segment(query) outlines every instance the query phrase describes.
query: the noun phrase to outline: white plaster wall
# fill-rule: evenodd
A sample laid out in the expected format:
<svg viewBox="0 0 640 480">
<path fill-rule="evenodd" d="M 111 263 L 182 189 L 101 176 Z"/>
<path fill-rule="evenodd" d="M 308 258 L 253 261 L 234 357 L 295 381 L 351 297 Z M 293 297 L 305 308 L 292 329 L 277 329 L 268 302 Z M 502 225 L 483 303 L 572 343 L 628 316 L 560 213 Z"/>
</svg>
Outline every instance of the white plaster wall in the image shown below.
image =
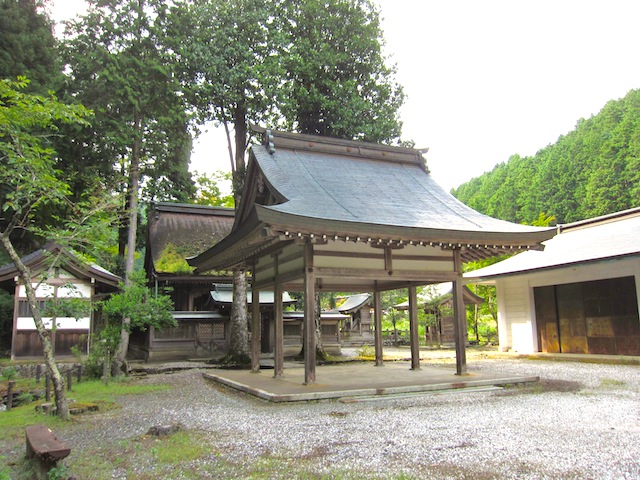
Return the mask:
<svg viewBox="0 0 640 480">
<path fill-rule="evenodd" d="M 529 294 L 528 282 L 522 277 L 510 277 L 496 281 L 498 303 L 499 333 L 500 350 L 505 351 L 510 350 L 523 353 L 533 351 L 532 323 L 530 314 L 531 308 L 531 302 Z"/>
<path fill-rule="evenodd" d="M 62 317 L 64 318 L 56 318 L 56 328 L 60 330 L 78 330 L 82 329 L 89 330 L 90 326 L 90 318 L 88 317 L 78 319 Z M 35 321 L 30 317 L 18 317 L 16 327 L 17 325 L 17 330 L 36 330 Z M 43 321 L 47 329 L 51 329 L 52 325 L 52 318 L 43 318 Z"/>
<path fill-rule="evenodd" d="M 76 284 L 75 286 L 65 285 L 60 285 L 57 289 L 57 298 L 91 298 L 92 286 L 88 284 Z M 36 287 L 36 298 L 52 298 L 54 295 L 54 286 L 45 283 L 38 285 L 34 282 L 33 286 Z M 26 298 L 26 290 L 23 285 L 19 285 L 19 292 L 18 294 L 20 298 Z"/>
</svg>

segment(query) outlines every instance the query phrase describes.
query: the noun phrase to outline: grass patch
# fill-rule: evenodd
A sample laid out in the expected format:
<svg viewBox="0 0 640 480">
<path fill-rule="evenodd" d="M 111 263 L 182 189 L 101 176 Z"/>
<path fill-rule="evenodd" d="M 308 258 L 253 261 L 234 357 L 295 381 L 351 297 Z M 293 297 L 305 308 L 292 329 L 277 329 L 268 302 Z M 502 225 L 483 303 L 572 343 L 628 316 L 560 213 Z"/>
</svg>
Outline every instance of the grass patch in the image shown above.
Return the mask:
<svg viewBox="0 0 640 480">
<path fill-rule="evenodd" d="M 600 380 L 600 384 L 602 387 L 609 388 L 616 388 L 625 386 L 626 384 L 625 382 L 620 380 L 609 378 L 603 378 Z"/>
<path fill-rule="evenodd" d="M 192 432 L 181 431 L 169 436 L 155 439 L 155 445 L 151 450 L 159 463 L 175 465 L 184 462 L 189 462 L 205 456 L 211 451 L 202 435 L 197 435 Z"/>
<path fill-rule="evenodd" d="M 71 392 L 67 391 L 67 398 L 83 403 L 95 403 L 99 405 L 101 410 L 113 408 L 117 397 L 127 395 L 135 395 L 166 390 L 170 388 L 169 384 L 153 385 L 145 385 L 137 383 L 134 379 L 127 379 L 123 381 L 115 382 L 106 385 L 99 381 L 87 381 L 74 384 Z M 66 423 L 55 416 L 35 413 L 35 406 L 45 402 L 41 400 L 12 408 L 10 411 L 3 412 L 0 416 L 0 431 L 6 437 L 18 438 L 23 435 L 25 426 L 43 423 L 54 431 L 57 426 L 63 425 Z M 43 387 L 43 385 L 37 386 L 34 380 L 22 379 L 26 383 L 21 383 L 25 389 Z"/>
<path fill-rule="evenodd" d="M 125 395 L 134 395 L 164 391 L 172 387 L 167 384 L 149 385 L 141 384 L 129 377 L 113 381 L 106 385 L 98 380 L 87 381 L 74 384 L 72 392 L 68 392 L 68 396 L 73 398 L 79 402 L 88 402 L 92 403 L 109 402 L 115 402 L 117 397 Z"/>
</svg>

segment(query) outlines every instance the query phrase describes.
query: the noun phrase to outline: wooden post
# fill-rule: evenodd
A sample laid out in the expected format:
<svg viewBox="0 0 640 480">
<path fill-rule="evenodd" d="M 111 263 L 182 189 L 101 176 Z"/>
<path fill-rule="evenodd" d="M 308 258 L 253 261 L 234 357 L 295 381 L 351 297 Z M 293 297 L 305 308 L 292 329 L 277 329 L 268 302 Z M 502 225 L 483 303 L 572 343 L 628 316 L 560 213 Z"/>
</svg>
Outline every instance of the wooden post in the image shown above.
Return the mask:
<svg viewBox="0 0 640 480">
<path fill-rule="evenodd" d="M 252 301 L 251 348 L 251 372 L 256 373 L 260 373 L 261 334 L 262 332 L 261 327 L 260 294 L 259 290 L 255 288 L 256 282 L 256 266 L 254 265 L 252 272 L 253 277 L 252 288 Z"/>
<path fill-rule="evenodd" d="M 8 382 L 7 393 L 7 399 L 6 408 L 7 410 L 11 410 L 13 405 L 13 392 L 15 384 L 15 381 L 10 381 Z"/>
<path fill-rule="evenodd" d="M 77 366 L 77 383 L 79 383 L 81 382 L 82 372 L 82 365 L 80 364 L 78 365 Z"/>
<path fill-rule="evenodd" d="M 42 370 L 42 366 L 41 364 L 37 364 L 36 367 L 36 383 L 39 384 L 41 378 Z"/>
<path fill-rule="evenodd" d="M 72 369 L 68 369 L 70 370 L 67 370 L 67 389 L 68 391 L 72 391 L 72 378 L 73 374 Z"/>
<path fill-rule="evenodd" d="M 377 291 L 374 294 L 374 323 L 375 333 L 374 331 L 375 339 L 374 337 L 375 345 L 375 366 L 384 366 L 383 359 L 382 325 L 382 315 L 381 296 L 381 292 Z"/>
<path fill-rule="evenodd" d="M 467 372 L 466 353 L 467 331 L 467 326 L 463 295 L 462 271 L 461 254 L 460 249 L 453 249 L 454 261 L 454 268 L 456 273 L 456 277 L 453 283 L 454 326 L 455 330 L 456 358 L 456 375 L 465 375 Z"/>
<path fill-rule="evenodd" d="M 276 282 L 274 290 L 275 341 L 274 348 L 274 377 L 279 377 L 283 376 L 284 370 L 284 342 L 283 319 L 283 307 L 282 300 L 283 296 L 282 285 L 278 282 Z"/>
<path fill-rule="evenodd" d="M 315 330 L 315 280 L 313 262 L 313 245 L 307 242 L 304 247 L 304 335 L 303 339 L 304 343 L 305 377 L 304 385 L 313 384 L 316 380 L 316 353 Z"/>
<path fill-rule="evenodd" d="M 420 369 L 419 337 L 418 328 L 417 299 L 417 289 L 414 285 L 408 288 L 409 298 L 409 310 L 410 332 L 411 363 L 411 369 L 416 370 Z"/>
</svg>

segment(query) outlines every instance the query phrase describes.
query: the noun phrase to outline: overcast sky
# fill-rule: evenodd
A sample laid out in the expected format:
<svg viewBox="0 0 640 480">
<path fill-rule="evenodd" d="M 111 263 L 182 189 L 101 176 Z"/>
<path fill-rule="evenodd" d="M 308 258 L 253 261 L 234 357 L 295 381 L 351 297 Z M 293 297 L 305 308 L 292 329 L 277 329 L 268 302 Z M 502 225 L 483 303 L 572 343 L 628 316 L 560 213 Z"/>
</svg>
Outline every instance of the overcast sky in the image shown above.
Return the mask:
<svg viewBox="0 0 640 480">
<path fill-rule="evenodd" d="M 413 139 L 419 148 L 430 147 L 426 157 L 433 176 L 447 190 L 487 171 L 514 154 L 531 155 L 573 129 L 578 119 L 597 114 L 607 101 L 623 97 L 631 89 L 640 88 L 640 29 L 640 0 L 375 0 L 380 5 L 386 42 L 386 52 L 397 66 L 397 80 L 404 86 L 407 100 L 401 112 L 404 139 Z M 230 169 L 222 133 L 213 130 L 196 142 L 192 158 L 192 170 L 203 172 Z M 68 18 L 83 4 L 82 0 L 55 0 L 52 12 L 56 20 Z"/>
</svg>

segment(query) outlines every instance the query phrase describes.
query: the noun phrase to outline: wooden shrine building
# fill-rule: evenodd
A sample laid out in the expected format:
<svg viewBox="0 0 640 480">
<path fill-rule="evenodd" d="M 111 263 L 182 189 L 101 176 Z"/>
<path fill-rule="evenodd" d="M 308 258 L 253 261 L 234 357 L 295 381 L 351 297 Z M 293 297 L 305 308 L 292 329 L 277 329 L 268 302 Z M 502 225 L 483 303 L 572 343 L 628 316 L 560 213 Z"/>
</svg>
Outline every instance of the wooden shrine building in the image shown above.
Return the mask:
<svg viewBox="0 0 640 480">
<path fill-rule="evenodd" d="M 462 295 L 462 262 L 481 259 L 513 251 L 540 248 L 540 243 L 553 236 L 555 229 L 519 225 L 487 217 L 461 203 L 435 183 L 419 150 L 266 130 L 262 131 L 263 143 L 251 147 L 244 190 L 231 233 L 216 245 L 188 261 L 200 271 L 245 265 L 253 274 L 252 290 L 273 289 L 275 293 L 275 321 L 274 376 L 283 375 L 283 314 L 280 299 L 284 290 L 305 292 L 304 333 L 305 385 L 316 382 L 315 308 L 314 295 L 316 291 L 373 292 L 376 365 L 382 365 L 382 352 L 380 292 L 391 289 L 409 288 L 410 306 L 411 369 L 420 368 L 416 286 L 453 281 L 455 297 L 457 374 L 466 374 L 466 324 Z M 252 370 L 259 371 L 260 337 L 254 334 L 252 338 Z M 254 303 L 252 310 L 253 332 L 259 331 L 260 312 Z"/>
</svg>

